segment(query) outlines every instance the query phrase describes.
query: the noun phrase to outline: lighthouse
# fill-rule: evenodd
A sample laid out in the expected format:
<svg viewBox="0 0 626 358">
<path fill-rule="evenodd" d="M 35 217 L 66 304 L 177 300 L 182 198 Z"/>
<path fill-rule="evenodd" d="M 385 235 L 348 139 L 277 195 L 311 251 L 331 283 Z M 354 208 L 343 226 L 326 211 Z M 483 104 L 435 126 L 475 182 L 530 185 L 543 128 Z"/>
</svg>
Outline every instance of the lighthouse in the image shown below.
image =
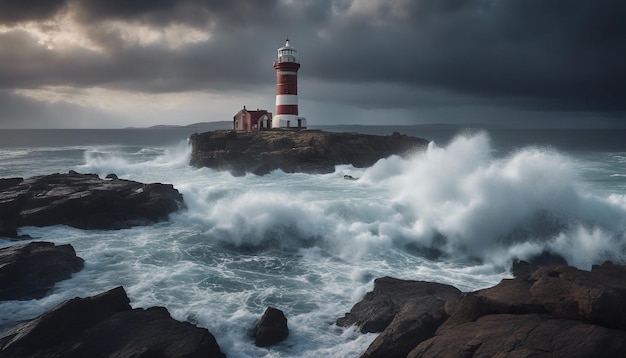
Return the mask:
<svg viewBox="0 0 626 358">
<path fill-rule="evenodd" d="M 298 106 L 297 74 L 300 67 L 300 64 L 297 58 L 297 50 L 290 45 L 289 39 L 286 39 L 285 45 L 277 50 L 278 54 L 277 60 L 274 61 L 273 66 L 276 72 L 277 85 L 276 88 L 276 107 L 274 116 L 272 120 L 272 128 L 281 128 L 306 129 L 306 119 L 303 117 L 299 117 Z"/>
</svg>

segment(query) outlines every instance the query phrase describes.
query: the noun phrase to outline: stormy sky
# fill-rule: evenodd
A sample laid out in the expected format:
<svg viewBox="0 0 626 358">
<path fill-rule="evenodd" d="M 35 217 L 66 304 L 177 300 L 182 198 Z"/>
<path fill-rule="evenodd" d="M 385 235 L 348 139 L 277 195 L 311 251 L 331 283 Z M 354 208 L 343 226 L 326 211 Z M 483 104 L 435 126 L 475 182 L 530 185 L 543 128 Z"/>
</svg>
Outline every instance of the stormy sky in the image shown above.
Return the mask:
<svg viewBox="0 0 626 358">
<path fill-rule="evenodd" d="M 617 0 L 155 0 L 0 0 L 0 128 L 102 128 L 190 123 L 229 120 L 243 105 L 274 110 L 275 74 L 271 64 L 287 35 L 298 52 L 302 66 L 299 75 L 300 112 L 312 124 L 378 124 L 481 123 L 523 126 L 626 126 L 626 2 Z"/>
</svg>

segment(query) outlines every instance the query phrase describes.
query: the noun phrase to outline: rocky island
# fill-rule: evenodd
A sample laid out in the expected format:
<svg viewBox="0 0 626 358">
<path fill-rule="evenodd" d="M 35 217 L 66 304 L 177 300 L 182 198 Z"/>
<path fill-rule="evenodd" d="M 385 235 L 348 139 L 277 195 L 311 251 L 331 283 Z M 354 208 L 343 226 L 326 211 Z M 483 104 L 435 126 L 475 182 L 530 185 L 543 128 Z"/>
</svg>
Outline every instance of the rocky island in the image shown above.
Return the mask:
<svg viewBox="0 0 626 358">
<path fill-rule="evenodd" d="M 228 171 L 235 176 L 241 176 L 247 173 L 262 175 L 278 169 L 288 173 L 300 172 L 314 174 L 333 173 L 336 165 L 350 164 L 356 167 L 369 167 L 380 159 L 393 155 L 405 155 L 428 145 L 428 140 L 394 133 L 388 136 L 369 135 L 354 133 L 338 133 L 313 130 L 299 131 L 277 130 L 265 131 L 218 131 L 193 134 L 189 139 L 192 149 L 190 165 Z"/>
</svg>

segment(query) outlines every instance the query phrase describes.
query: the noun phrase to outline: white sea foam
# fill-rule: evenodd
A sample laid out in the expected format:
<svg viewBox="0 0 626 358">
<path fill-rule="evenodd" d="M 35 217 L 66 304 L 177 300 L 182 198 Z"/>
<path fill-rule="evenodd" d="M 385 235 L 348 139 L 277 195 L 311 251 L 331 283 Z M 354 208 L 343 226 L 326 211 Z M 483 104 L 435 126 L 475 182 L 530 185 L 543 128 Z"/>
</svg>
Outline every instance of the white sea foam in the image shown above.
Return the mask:
<svg viewBox="0 0 626 358">
<path fill-rule="evenodd" d="M 571 159 L 554 151 L 538 148 L 526 148 L 503 158 L 493 158 L 489 138 L 484 132 L 473 136 L 458 137 L 447 147 L 441 148 L 432 143 L 425 152 L 401 162 L 396 158 L 382 160 L 365 172 L 363 179 L 373 183 L 385 183 L 389 188 L 393 203 L 399 207 L 398 214 L 406 219 L 405 231 L 397 230 L 408 241 L 414 241 L 423 245 L 435 245 L 453 257 L 466 256 L 479 258 L 484 261 L 501 264 L 524 252 L 517 251 L 520 243 L 531 242 L 542 247 L 556 249 L 559 254 L 569 257 L 572 262 L 588 268 L 592 262 L 598 263 L 606 258 L 606 250 L 577 250 L 586 241 L 609 240 L 619 253 L 610 257 L 624 263 L 626 258 L 623 253 L 626 243 L 620 235 L 626 226 L 626 207 L 621 196 L 613 196 L 606 198 L 584 192 L 580 185 Z M 443 237 L 443 242 L 435 243 L 437 237 Z M 572 244 L 555 245 L 562 241 Z M 387 171 L 390 176 L 380 176 Z M 517 248 L 507 253 L 507 248 Z M 583 232 L 594 232 L 590 236 Z"/>
</svg>

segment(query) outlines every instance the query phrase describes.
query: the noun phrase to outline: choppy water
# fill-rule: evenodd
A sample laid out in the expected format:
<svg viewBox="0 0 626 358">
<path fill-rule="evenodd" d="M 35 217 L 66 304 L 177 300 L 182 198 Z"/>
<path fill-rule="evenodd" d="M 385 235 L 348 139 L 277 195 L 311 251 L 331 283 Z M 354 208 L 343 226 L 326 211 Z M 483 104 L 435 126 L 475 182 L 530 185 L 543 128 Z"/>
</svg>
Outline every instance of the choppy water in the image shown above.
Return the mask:
<svg viewBox="0 0 626 358">
<path fill-rule="evenodd" d="M 118 285 L 124 285 L 134 307 L 165 306 L 178 320 L 189 320 L 212 331 L 228 357 L 272 356 L 277 357 L 359 356 L 376 336 L 338 327 L 333 324 L 373 287 L 373 278 L 387 275 L 405 279 L 428 280 L 450 284 L 467 291 L 490 286 L 509 276 L 507 269 L 513 257 L 527 258 L 546 249 L 560 254 L 572 264 L 584 269 L 608 259 L 626 264 L 626 153 L 618 148 L 605 149 L 491 144 L 503 138 L 482 131 L 435 143 L 408 158 L 390 157 L 365 170 L 341 165 L 333 175 L 286 174 L 279 171 L 263 177 L 251 175 L 236 178 L 226 173 L 188 167 L 189 150 L 183 137 L 162 145 L 103 135 L 86 143 L 74 139 L 40 145 L 0 144 L 0 177 L 27 176 L 72 170 L 148 182 L 172 183 L 183 195 L 189 209 L 173 214 L 167 223 L 116 231 L 85 231 L 62 226 L 43 228 L 25 227 L 19 232 L 40 240 L 72 244 L 86 263 L 84 270 L 56 286 L 52 295 L 40 300 L 0 302 L 0 325 L 35 316 L 68 298 L 96 294 Z M 268 349 L 255 347 L 250 332 L 268 305 L 282 309 L 289 319 L 290 335 L 282 344 Z M 344 173 L 361 179 L 354 181 L 343 180 Z M 0 239 L 2 247 L 13 244 Z"/>
</svg>

